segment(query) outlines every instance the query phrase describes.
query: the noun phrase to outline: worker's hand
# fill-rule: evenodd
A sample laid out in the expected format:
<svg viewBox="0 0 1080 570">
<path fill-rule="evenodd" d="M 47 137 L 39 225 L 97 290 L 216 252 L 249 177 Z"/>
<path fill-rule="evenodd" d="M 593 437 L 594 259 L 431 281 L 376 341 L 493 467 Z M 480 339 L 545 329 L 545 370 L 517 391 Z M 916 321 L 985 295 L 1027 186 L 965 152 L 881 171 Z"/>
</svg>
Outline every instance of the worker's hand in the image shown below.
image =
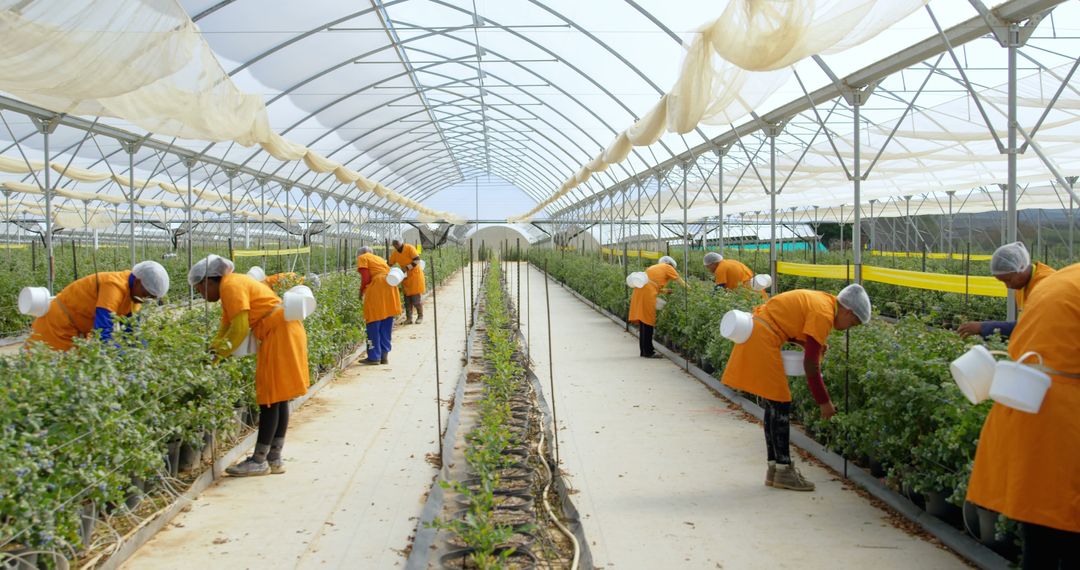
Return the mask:
<svg viewBox="0 0 1080 570">
<path fill-rule="evenodd" d="M 960 325 L 957 330 L 958 334 L 963 337 L 981 335 L 981 322 L 967 322 Z"/>
<path fill-rule="evenodd" d="M 821 414 L 823 419 L 828 420 L 833 417 L 836 413 L 836 409 L 832 402 L 829 401 L 825 403 L 820 405 Z"/>
</svg>

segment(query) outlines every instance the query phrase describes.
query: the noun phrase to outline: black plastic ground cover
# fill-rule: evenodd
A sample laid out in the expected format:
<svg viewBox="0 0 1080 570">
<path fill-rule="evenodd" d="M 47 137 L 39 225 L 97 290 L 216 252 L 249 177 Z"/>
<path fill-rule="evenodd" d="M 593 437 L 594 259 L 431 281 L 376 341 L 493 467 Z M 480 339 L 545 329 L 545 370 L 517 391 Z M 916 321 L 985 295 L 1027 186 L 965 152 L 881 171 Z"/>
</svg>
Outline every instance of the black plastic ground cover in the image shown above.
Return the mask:
<svg viewBox="0 0 1080 570">
<path fill-rule="evenodd" d="M 586 569 L 594 568 L 591 552 L 584 531 L 579 512 L 570 498 L 570 494 L 563 478 L 560 474 L 560 467 L 551 456 L 551 448 L 554 444 L 556 432 L 552 419 L 551 409 L 545 398 L 541 380 L 535 375 L 530 361 L 526 367 L 526 376 L 533 386 L 537 399 L 537 405 L 542 415 L 546 441 L 551 442 L 547 447 L 547 453 L 541 459 L 547 462 L 552 471 L 553 481 L 552 486 L 555 490 L 559 498 L 562 511 L 566 518 L 564 524 L 576 537 L 579 547 L 579 568 Z M 519 330 L 517 334 L 520 345 L 524 347 L 526 343 Z"/>
<path fill-rule="evenodd" d="M 1011 567 L 1009 561 L 959 530 L 924 511 L 907 498 L 889 488 L 865 470 L 847 461 L 848 480 L 852 481 L 905 517 L 917 524 L 963 558 L 985 570 L 1005 570 Z M 717 379 L 674 351 L 654 340 L 659 352 L 675 363 L 679 364 L 692 376 L 710 389 L 762 421 L 764 413 L 761 407 L 723 384 Z M 839 473 L 844 473 L 845 458 L 827 449 L 797 426 L 792 426 L 791 442 Z M 547 276 L 580 301 L 624 328 L 628 325 L 623 319 L 600 307 L 560 281 Z M 637 337 L 637 331 L 630 327 L 628 334 Z"/>
<path fill-rule="evenodd" d="M 442 511 L 446 497 L 446 492 L 439 483 L 450 480 L 451 474 L 447 461 L 452 455 L 461 421 L 461 414 L 464 407 L 464 393 L 468 375 L 468 364 L 472 358 L 477 335 L 475 322 L 466 339 L 465 364 L 458 378 L 454 399 L 455 404 L 448 417 L 446 430 L 441 441 L 440 450 L 443 464 L 432 486 L 420 515 L 412 547 L 406 562 L 406 570 L 426 570 L 430 566 L 432 559 L 438 560 L 436 539 L 439 531 L 430 525 Z"/>
</svg>

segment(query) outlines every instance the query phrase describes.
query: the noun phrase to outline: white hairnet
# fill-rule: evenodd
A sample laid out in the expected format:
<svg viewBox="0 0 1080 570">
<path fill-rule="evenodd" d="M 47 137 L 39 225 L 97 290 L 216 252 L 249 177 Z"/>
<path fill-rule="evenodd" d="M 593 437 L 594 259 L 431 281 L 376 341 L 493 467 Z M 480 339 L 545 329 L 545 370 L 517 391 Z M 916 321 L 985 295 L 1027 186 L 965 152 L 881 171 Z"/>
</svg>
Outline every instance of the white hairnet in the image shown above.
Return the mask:
<svg viewBox="0 0 1080 570">
<path fill-rule="evenodd" d="M 1021 242 L 1014 242 L 999 247 L 993 253 L 990 264 L 990 271 L 992 275 L 999 275 L 1026 271 L 1031 265 L 1031 259 L 1027 247 Z"/>
<path fill-rule="evenodd" d="M 132 270 L 133 276 L 140 281 L 149 294 L 156 298 L 161 298 L 165 296 L 169 290 L 170 286 L 170 278 L 168 273 L 163 266 L 154 261 L 144 261 L 135 265 Z"/>
<path fill-rule="evenodd" d="M 247 275 L 253 279 L 260 282 L 265 281 L 267 277 L 265 271 L 261 267 L 257 266 L 253 266 L 248 270 Z"/>
<path fill-rule="evenodd" d="M 673 267 L 673 268 L 677 268 L 677 263 L 672 257 L 668 256 L 664 256 L 659 259 L 659 263 L 663 264 L 667 264 Z"/>
<path fill-rule="evenodd" d="M 863 325 L 871 319 L 871 301 L 865 289 L 860 284 L 851 284 L 842 289 L 837 296 L 837 301 L 844 307 L 852 311 Z"/>
<path fill-rule="evenodd" d="M 188 282 L 193 287 L 210 277 L 221 277 L 233 272 L 234 268 L 233 262 L 227 259 L 214 254 L 210 254 L 205 258 L 199 261 L 189 270 L 188 277 Z"/>
<path fill-rule="evenodd" d="M 723 260 L 723 256 L 719 253 L 715 252 L 709 252 L 704 255 L 703 264 L 706 266 L 716 263 L 718 263 Z"/>
<path fill-rule="evenodd" d="M 361 255 L 368 253 L 373 253 L 373 249 L 371 247 L 367 246 L 361 246 L 358 250 L 358 256 Z"/>
<path fill-rule="evenodd" d="M 305 277 L 305 284 L 307 285 L 312 289 L 318 289 L 321 285 L 321 281 L 318 275 L 314 273 L 308 273 Z"/>
</svg>

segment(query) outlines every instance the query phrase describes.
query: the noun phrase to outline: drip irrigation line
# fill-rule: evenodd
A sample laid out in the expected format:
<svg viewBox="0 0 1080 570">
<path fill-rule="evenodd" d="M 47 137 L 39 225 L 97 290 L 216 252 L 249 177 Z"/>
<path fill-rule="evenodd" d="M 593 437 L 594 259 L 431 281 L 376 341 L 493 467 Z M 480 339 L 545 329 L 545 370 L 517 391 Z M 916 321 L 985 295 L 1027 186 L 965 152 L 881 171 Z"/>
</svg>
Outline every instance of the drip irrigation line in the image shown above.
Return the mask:
<svg viewBox="0 0 1080 570">
<path fill-rule="evenodd" d="M 548 498 L 556 473 L 547 463 L 547 459 L 544 453 L 545 433 L 542 429 L 539 432 L 539 438 L 537 446 L 537 451 L 540 458 L 540 462 L 544 467 L 547 474 L 547 481 L 542 491 L 541 496 L 543 506 L 546 513 L 552 522 L 559 530 L 563 534 L 571 541 L 573 548 L 573 555 L 570 570 L 577 570 L 579 565 L 580 555 L 580 545 L 576 537 L 558 518 L 553 511 L 549 502 Z M 558 469 L 558 463 L 556 463 L 556 469 Z"/>
</svg>

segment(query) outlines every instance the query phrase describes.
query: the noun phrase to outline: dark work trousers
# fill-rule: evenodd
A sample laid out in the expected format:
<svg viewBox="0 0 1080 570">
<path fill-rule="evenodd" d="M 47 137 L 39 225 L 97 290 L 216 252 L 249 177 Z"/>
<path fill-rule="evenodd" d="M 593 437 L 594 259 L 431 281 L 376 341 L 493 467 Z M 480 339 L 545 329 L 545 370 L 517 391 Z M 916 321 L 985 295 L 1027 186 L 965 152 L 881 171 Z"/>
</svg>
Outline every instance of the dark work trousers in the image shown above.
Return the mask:
<svg viewBox="0 0 1080 570">
<path fill-rule="evenodd" d="M 774 401 L 766 399 L 764 413 L 764 428 L 768 460 L 781 464 L 791 464 L 789 438 L 790 440 L 790 419 L 793 403 Z"/>
<path fill-rule="evenodd" d="M 289 401 L 283 401 L 268 405 L 260 405 L 259 423 L 258 430 L 257 443 L 269 446 L 273 439 L 279 439 L 284 438 L 287 430 L 289 418 Z"/>
<path fill-rule="evenodd" d="M 1023 538 L 1023 552 L 1021 566 L 1024 570 L 1057 570 L 1076 569 L 1080 568 L 1080 533 L 1066 531 L 1029 523 L 1022 523 L 1021 533 Z"/>
<path fill-rule="evenodd" d="M 644 323 L 639 323 L 639 336 L 640 356 L 647 357 L 654 355 L 653 338 L 654 327 Z"/>
</svg>

